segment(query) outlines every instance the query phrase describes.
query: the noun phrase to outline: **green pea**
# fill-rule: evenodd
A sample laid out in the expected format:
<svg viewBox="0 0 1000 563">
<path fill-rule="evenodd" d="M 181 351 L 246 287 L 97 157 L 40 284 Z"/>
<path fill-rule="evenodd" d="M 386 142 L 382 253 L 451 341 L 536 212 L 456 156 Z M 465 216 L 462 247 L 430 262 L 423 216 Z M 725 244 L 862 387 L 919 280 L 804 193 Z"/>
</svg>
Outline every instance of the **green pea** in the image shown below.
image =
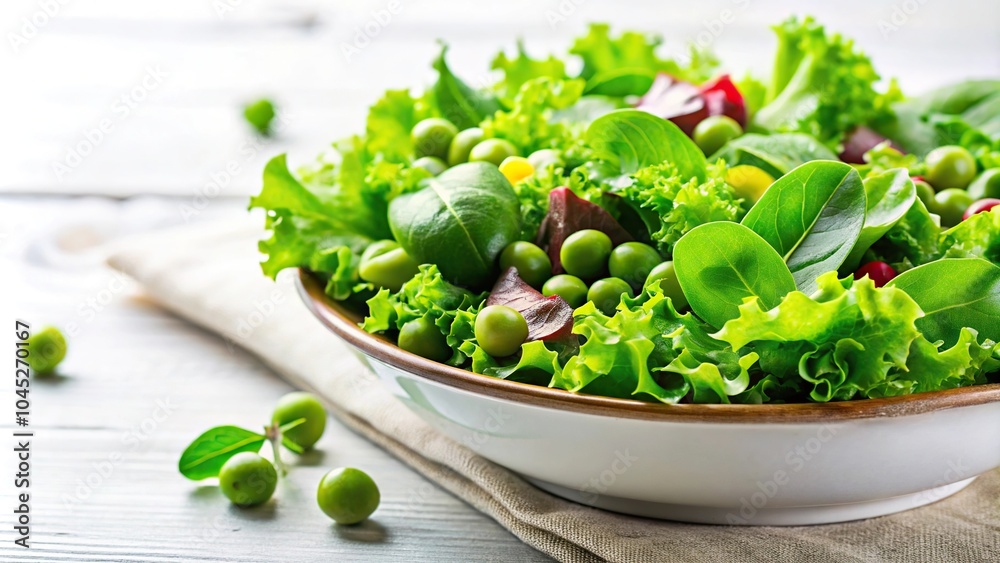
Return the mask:
<svg viewBox="0 0 1000 563">
<path fill-rule="evenodd" d="M 985 171 L 981 174 L 969 185 L 968 190 L 969 194 L 973 199 L 978 200 L 988 198 L 1000 198 L 1000 168 L 992 168 Z"/>
<path fill-rule="evenodd" d="M 359 264 L 358 273 L 362 280 L 373 283 L 377 286 L 386 288 L 393 292 L 399 291 L 402 286 L 419 272 L 419 264 L 394 241 L 388 240 L 374 242 L 368 246 L 362 254 Z"/>
<path fill-rule="evenodd" d="M 961 146 L 950 145 L 936 148 L 927 154 L 925 161 L 927 170 L 923 177 L 938 191 L 953 188 L 965 189 L 975 177 L 977 166 L 975 159 L 969 151 Z"/>
<path fill-rule="evenodd" d="M 458 131 L 455 125 L 443 118 L 427 118 L 417 123 L 412 129 L 411 136 L 415 151 L 417 157 L 430 156 L 443 159 L 448 157 L 449 148 Z"/>
<path fill-rule="evenodd" d="M 489 162 L 499 167 L 502 162 L 507 158 L 518 154 L 517 148 L 511 143 L 504 139 L 486 139 L 476 145 L 471 151 L 468 158 L 469 162 Z"/>
<path fill-rule="evenodd" d="M 554 295 L 558 295 L 568 303 L 574 309 L 579 307 L 585 303 L 588 289 L 587 285 L 579 278 L 575 276 L 566 274 L 561 274 L 552 277 L 544 283 L 542 290 L 543 295 L 549 297 Z"/>
<path fill-rule="evenodd" d="M 530 154 L 527 158 L 536 171 L 540 171 L 549 166 L 562 167 L 564 164 L 561 153 L 553 149 L 541 149 Z"/>
<path fill-rule="evenodd" d="M 219 470 L 219 485 L 224 495 L 233 503 L 240 506 L 253 506 L 261 504 L 269 500 L 275 491 L 278 479 L 277 473 L 271 462 L 254 452 L 241 452 L 228 459 Z"/>
<path fill-rule="evenodd" d="M 476 317 L 474 331 L 477 342 L 484 351 L 491 356 L 498 357 L 510 356 L 517 352 L 528 336 L 528 326 L 523 316 L 517 311 L 509 307 L 498 305 L 491 305 L 480 311 Z"/>
<path fill-rule="evenodd" d="M 731 140 L 743 135 L 743 129 L 737 121 L 725 115 L 714 115 L 706 118 L 697 124 L 693 132 L 693 139 L 706 155 L 712 155 Z"/>
<path fill-rule="evenodd" d="M 678 280 L 675 270 L 674 265 L 672 261 L 665 261 L 653 268 L 646 280 L 644 285 L 648 287 L 657 284 L 665 296 L 670 298 L 676 310 L 680 310 L 688 307 L 688 301 L 684 295 Z"/>
<path fill-rule="evenodd" d="M 604 233 L 598 230 L 586 229 L 574 233 L 567 237 L 560 250 L 560 260 L 566 272 L 586 280 L 598 278 L 605 272 L 612 247 L 611 239 Z"/>
<path fill-rule="evenodd" d="M 916 192 L 919 199 L 927 206 L 932 206 L 935 195 L 935 191 L 927 182 L 920 180 L 915 180 L 914 184 L 916 188 Z"/>
<path fill-rule="evenodd" d="M 62 333 L 56 327 L 48 326 L 31 335 L 27 342 L 28 355 L 26 360 L 36 375 L 43 375 L 53 372 L 58 365 L 65 357 L 67 350 L 67 343 Z"/>
<path fill-rule="evenodd" d="M 651 246 L 638 242 L 626 242 L 613 249 L 609 258 L 608 265 L 611 276 L 623 279 L 635 289 L 641 288 L 650 272 L 663 260 L 660 254 Z"/>
<path fill-rule="evenodd" d="M 593 303 L 602 312 L 606 315 L 610 316 L 614 315 L 623 295 L 633 296 L 632 288 L 625 280 L 615 277 L 601 279 L 595 282 L 590 288 L 587 294 L 587 299 Z"/>
<path fill-rule="evenodd" d="M 326 409 L 314 395 L 304 392 L 293 392 L 283 396 L 278 402 L 272 416 L 272 422 L 282 425 L 304 418 L 305 422 L 286 431 L 284 437 L 305 449 L 311 448 L 320 438 L 324 433 L 327 417 Z"/>
<path fill-rule="evenodd" d="M 957 188 L 951 188 L 940 191 L 936 194 L 933 207 L 932 205 L 928 210 L 937 214 L 941 217 L 942 226 L 949 227 L 954 226 L 961 222 L 963 215 L 968 208 L 975 201 L 965 190 Z"/>
<path fill-rule="evenodd" d="M 272 122 L 276 115 L 275 107 L 272 101 L 267 99 L 259 99 L 249 104 L 244 107 L 244 117 L 254 128 L 259 133 L 266 136 L 270 135 Z"/>
<path fill-rule="evenodd" d="M 470 153 L 474 147 L 484 139 L 485 135 L 482 129 L 476 127 L 461 131 L 454 137 L 449 148 L 447 161 L 450 166 L 455 166 L 469 161 Z"/>
<path fill-rule="evenodd" d="M 537 289 L 541 287 L 552 274 L 552 264 L 547 254 L 539 247 L 529 242 L 518 241 L 508 245 L 502 252 L 500 256 L 500 264 L 501 270 L 506 270 L 511 267 L 516 267 L 519 275 L 526 283 Z"/>
<path fill-rule="evenodd" d="M 317 502 L 322 511 L 338 524 L 349 525 L 360 523 L 369 517 L 377 508 L 380 502 L 380 492 L 374 480 L 365 472 L 355 468 L 338 468 L 330 471 L 320 481 L 317 492 Z"/>
<path fill-rule="evenodd" d="M 446 337 L 429 317 L 421 317 L 404 324 L 400 330 L 398 344 L 400 348 L 425 358 L 439 362 L 444 362 L 452 357 L 452 351 L 447 342 Z"/>
<path fill-rule="evenodd" d="M 416 159 L 412 164 L 412 168 L 422 168 L 434 176 L 436 176 L 447 170 L 448 166 L 441 158 L 432 156 L 427 156 Z"/>
</svg>

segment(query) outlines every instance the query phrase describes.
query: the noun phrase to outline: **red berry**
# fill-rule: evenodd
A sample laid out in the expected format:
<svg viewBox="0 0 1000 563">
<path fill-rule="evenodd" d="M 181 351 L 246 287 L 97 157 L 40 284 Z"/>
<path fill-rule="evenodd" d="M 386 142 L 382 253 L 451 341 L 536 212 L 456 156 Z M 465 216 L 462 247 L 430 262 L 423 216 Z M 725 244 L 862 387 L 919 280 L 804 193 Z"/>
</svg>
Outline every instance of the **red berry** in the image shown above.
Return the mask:
<svg viewBox="0 0 1000 563">
<path fill-rule="evenodd" d="M 883 287 L 890 281 L 897 276 L 897 272 L 887 263 L 879 261 L 875 261 L 864 264 L 854 274 L 854 279 L 860 279 L 866 276 L 871 279 L 876 287 Z"/>
<path fill-rule="evenodd" d="M 963 215 L 963 220 L 969 219 L 973 215 L 980 213 L 989 211 L 998 205 L 1000 205 L 1000 199 L 992 198 L 987 198 L 976 201 L 968 208 Z"/>
</svg>

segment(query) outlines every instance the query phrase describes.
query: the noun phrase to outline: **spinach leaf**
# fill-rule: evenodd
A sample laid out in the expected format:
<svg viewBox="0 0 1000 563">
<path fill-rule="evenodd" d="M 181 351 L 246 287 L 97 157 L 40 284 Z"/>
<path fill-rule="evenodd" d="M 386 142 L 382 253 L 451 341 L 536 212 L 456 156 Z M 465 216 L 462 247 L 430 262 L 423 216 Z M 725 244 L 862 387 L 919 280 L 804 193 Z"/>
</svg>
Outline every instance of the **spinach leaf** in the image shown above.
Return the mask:
<svg viewBox="0 0 1000 563">
<path fill-rule="evenodd" d="M 617 68 L 600 72 L 588 80 L 584 91 L 584 95 L 601 95 L 614 97 L 639 96 L 646 93 L 653 83 L 656 73 L 648 69 L 638 68 Z"/>
<path fill-rule="evenodd" d="M 943 340 L 946 347 L 954 345 L 958 340 L 961 329 L 967 327 L 975 329 L 980 337 L 1000 342 L 1000 268 L 988 261 L 976 258 L 947 258 L 925 264 L 904 272 L 889 283 L 910 295 L 926 314 L 915 323 L 929 341 Z"/>
<path fill-rule="evenodd" d="M 714 222 L 697 227 L 686 234 L 676 244 L 673 257 L 677 275 L 683 292 L 694 312 L 705 321 L 717 328 L 721 327 L 729 320 L 739 316 L 739 308 L 746 298 L 757 297 L 762 307 L 768 309 L 777 306 L 785 295 L 796 289 L 794 278 L 778 253 L 755 232 L 740 224 L 729 222 Z"/>
<path fill-rule="evenodd" d="M 442 116 L 450 121 L 460 129 L 465 129 L 478 126 L 485 118 L 492 115 L 501 108 L 499 101 L 493 94 L 483 90 L 477 90 L 470 87 L 454 75 L 446 64 L 445 57 L 447 46 L 442 45 L 441 53 L 432 65 L 439 73 L 438 79 L 434 86 L 435 99 Z"/>
<path fill-rule="evenodd" d="M 593 149 L 597 158 L 620 170 L 621 174 L 630 174 L 644 167 L 668 161 L 675 165 L 683 178 L 688 179 L 693 177 L 704 183 L 706 177 L 706 161 L 702 152 L 676 125 L 666 120 L 643 111 L 626 109 L 612 112 L 594 120 L 586 131 L 586 141 Z"/>
<path fill-rule="evenodd" d="M 863 183 L 857 171 L 848 164 L 829 161 L 815 161 L 801 165 L 773 183 L 744 218 L 742 224 L 757 233 L 773 247 L 788 265 L 799 290 L 808 295 L 816 289 L 816 279 L 823 273 L 837 270 L 848 256 L 860 234 L 865 222 L 866 195 Z"/>
<path fill-rule="evenodd" d="M 937 147 L 955 140 L 942 138 L 940 129 L 934 123 L 952 117 L 962 120 L 972 127 L 995 139 L 1000 135 L 1000 121 L 995 110 L 1000 100 L 1000 80 L 970 80 L 942 87 L 921 96 L 902 101 L 891 106 L 896 116 L 878 128 L 878 132 L 897 143 L 908 151 L 922 156 Z"/>
<path fill-rule="evenodd" d="M 870 175 L 863 180 L 866 195 L 867 205 L 864 226 L 859 237 L 850 254 L 843 264 L 842 271 L 854 271 L 859 265 L 865 252 L 898 222 L 905 216 L 916 198 L 916 189 L 906 169 L 899 168 L 876 174 Z"/>
<path fill-rule="evenodd" d="M 746 134 L 731 141 L 710 157 L 711 162 L 722 158 L 729 166 L 750 165 L 760 168 L 776 179 L 805 162 L 817 160 L 837 160 L 837 156 L 826 146 L 813 137 L 799 133 L 787 133 L 770 135 Z"/>
<path fill-rule="evenodd" d="M 453 167 L 435 178 L 426 180 L 426 187 L 417 192 L 399 196 L 389 205 L 389 223 L 395 238 L 409 254 L 422 264 L 435 264 L 447 280 L 458 285 L 485 289 L 496 278 L 498 254 L 510 243 L 518 239 L 520 232 L 520 213 L 518 199 L 511 185 L 495 166 L 480 161 Z"/>
<path fill-rule="evenodd" d="M 220 426 L 208 430 L 193 441 L 183 452 L 178 464 L 179 471 L 186 477 L 193 480 L 199 480 L 212 477 L 217 477 L 222 466 L 230 458 L 238 453 L 249 451 L 258 452 L 267 438 L 263 435 L 234 426 Z"/>
</svg>

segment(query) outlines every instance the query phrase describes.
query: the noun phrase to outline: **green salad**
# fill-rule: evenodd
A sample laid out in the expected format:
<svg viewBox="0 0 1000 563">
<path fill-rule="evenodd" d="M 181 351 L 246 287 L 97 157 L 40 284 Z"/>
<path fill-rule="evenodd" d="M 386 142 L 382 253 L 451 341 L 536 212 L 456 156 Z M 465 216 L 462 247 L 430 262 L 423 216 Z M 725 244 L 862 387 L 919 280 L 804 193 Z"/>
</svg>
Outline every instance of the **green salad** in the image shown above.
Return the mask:
<svg viewBox="0 0 1000 563">
<path fill-rule="evenodd" d="M 259 242 L 266 276 L 297 266 L 324 281 L 327 295 L 364 314 L 364 330 L 391 336 L 405 351 L 480 374 L 580 393 L 664 403 L 752 403 L 821 402 L 896 396 L 1000 381 L 1000 105 L 1000 80 L 971 80 L 912 97 L 882 78 L 856 44 L 809 19 L 792 18 L 774 27 L 778 42 L 770 77 L 729 75 L 713 54 L 694 48 L 681 60 L 662 58 L 658 36 L 594 25 L 572 44 L 567 57 L 533 58 L 519 42 L 515 53 L 500 52 L 491 63 L 497 82 L 479 89 L 452 73 L 444 46 L 432 65 L 438 80 L 426 90 L 389 90 L 369 108 L 365 132 L 333 143 L 335 151 L 292 173 L 283 154 L 268 162 L 254 208 L 266 209 L 269 238 Z"/>
</svg>

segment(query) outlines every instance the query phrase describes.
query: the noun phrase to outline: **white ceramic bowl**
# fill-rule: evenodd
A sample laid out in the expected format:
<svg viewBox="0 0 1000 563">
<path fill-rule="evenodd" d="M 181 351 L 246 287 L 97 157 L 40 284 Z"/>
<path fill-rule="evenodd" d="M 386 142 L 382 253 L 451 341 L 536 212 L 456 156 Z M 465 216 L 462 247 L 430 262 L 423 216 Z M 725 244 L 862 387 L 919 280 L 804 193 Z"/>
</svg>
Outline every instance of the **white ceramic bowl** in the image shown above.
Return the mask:
<svg viewBox="0 0 1000 563">
<path fill-rule="evenodd" d="M 540 488 L 579 503 L 628 514 L 698 523 L 761 525 L 800 525 L 839 522 L 888 514 L 925 505 L 958 492 L 980 474 L 1000 466 L 1000 385 L 996 384 L 893 398 L 822 404 L 756 405 L 665 405 L 583 395 L 483 376 L 427 360 L 399 349 L 389 341 L 359 329 L 359 315 L 324 297 L 322 284 L 303 271 L 299 285 L 304 301 L 323 323 L 354 348 L 393 393 L 432 426 L 486 458 L 517 473 Z"/>
</svg>

